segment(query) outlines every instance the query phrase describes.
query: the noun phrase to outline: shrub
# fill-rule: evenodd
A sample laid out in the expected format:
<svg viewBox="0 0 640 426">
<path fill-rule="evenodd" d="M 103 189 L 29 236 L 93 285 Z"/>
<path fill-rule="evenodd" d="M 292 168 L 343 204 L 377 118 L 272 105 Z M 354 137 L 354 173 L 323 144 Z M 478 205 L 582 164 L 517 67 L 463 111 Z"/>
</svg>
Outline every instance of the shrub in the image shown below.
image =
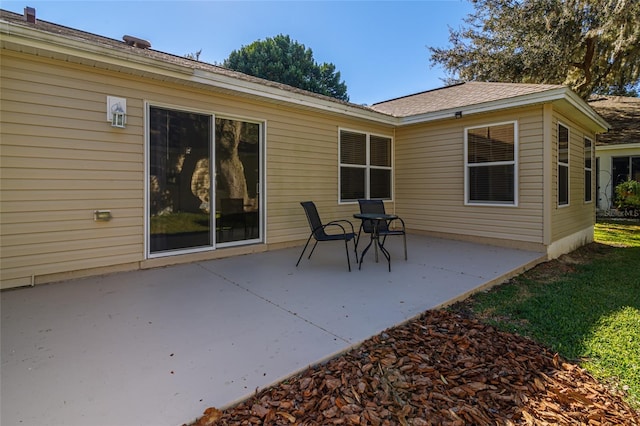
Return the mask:
<svg viewBox="0 0 640 426">
<path fill-rule="evenodd" d="M 619 210 L 640 210 L 640 182 L 633 180 L 628 180 L 617 185 L 615 189 L 616 197 L 616 205 Z"/>
</svg>

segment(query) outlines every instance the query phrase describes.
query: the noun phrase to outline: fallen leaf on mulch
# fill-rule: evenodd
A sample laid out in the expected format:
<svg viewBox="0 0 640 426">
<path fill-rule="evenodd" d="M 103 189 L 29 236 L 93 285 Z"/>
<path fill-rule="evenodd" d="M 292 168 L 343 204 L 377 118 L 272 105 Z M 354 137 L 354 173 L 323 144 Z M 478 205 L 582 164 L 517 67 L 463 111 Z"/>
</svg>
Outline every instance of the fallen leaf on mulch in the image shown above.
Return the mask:
<svg viewBox="0 0 640 426">
<path fill-rule="evenodd" d="M 200 426 L 227 425 L 373 425 L 517 425 L 563 424 L 608 425 L 616 424 L 640 425 L 640 416 L 617 394 L 595 380 L 584 370 L 563 360 L 536 343 L 523 337 L 499 331 L 474 319 L 468 319 L 444 310 L 427 311 L 418 319 L 375 336 L 356 348 L 319 366 L 307 370 L 276 386 L 263 390 L 250 399 L 224 411 L 211 408 L 193 424 Z"/>
</svg>

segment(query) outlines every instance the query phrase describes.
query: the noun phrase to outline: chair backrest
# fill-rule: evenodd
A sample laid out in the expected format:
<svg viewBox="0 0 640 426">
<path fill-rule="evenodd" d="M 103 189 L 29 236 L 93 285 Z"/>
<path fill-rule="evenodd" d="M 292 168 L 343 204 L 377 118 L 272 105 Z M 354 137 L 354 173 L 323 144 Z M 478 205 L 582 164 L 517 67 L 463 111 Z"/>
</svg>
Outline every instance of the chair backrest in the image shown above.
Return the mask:
<svg viewBox="0 0 640 426">
<path fill-rule="evenodd" d="M 315 205 L 313 201 L 306 201 L 300 203 L 305 211 L 310 227 L 313 232 L 316 239 L 321 239 L 326 236 L 319 214 Z"/>
<path fill-rule="evenodd" d="M 360 199 L 362 200 L 358 200 L 360 208 L 360 213 L 373 213 L 386 214 L 385 209 L 383 201 L 374 199 L 368 200 Z M 362 225 L 364 232 L 371 233 L 373 229 L 373 225 L 371 221 L 363 220 Z M 387 222 L 383 221 L 380 221 L 379 225 L 379 231 L 384 232 L 388 230 Z"/>
</svg>

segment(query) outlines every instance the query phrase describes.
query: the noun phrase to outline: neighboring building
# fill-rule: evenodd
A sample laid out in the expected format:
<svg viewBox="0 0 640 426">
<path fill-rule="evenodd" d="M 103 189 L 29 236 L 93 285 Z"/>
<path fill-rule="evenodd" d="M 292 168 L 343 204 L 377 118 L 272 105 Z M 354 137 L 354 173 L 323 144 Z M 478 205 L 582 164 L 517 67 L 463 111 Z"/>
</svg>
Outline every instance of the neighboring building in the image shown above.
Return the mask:
<svg viewBox="0 0 640 426">
<path fill-rule="evenodd" d="M 599 213 L 603 215 L 615 215 L 614 208 L 616 185 L 629 179 L 640 181 L 640 98 L 612 96 L 594 98 L 588 104 L 611 125 L 608 133 L 598 135 L 596 139 L 596 160 L 598 196 L 597 205 Z"/>
<path fill-rule="evenodd" d="M 379 198 L 405 220 L 408 232 L 535 250 L 555 257 L 592 240 L 595 215 L 592 141 L 609 126 L 590 106 L 565 86 L 469 82 L 363 107 L 151 49 L 147 42 L 130 37 L 121 42 L 2 10 L 0 17 L 1 62 L 0 135 L 0 248 L 2 289 L 117 271 L 148 268 L 300 245 L 310 232 L 299 201 L 314 200 L 324 220 L 350 217 L 358 210 L 358 198 Z"/>
</svg>

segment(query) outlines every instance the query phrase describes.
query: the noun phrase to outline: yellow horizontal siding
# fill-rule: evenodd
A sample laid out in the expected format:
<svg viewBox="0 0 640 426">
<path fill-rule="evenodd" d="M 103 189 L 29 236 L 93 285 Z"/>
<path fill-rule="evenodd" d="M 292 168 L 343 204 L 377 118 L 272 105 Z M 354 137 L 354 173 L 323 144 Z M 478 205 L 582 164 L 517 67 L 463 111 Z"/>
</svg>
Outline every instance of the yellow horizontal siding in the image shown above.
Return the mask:
<svg viewBox="0 0 640 426">
<path fill-rule="evenodd" d="M 106 136 L 104 140 L 96 140 L 102 133 L 97 133 L 85 134 L 83 138 L 73 139 L 68 132 L 58 131 L 62 137 L 55 137 L 54 134 L 41 132 L 43 135 L 35 135 L 32 130 L 29 135 L 15 134 L 11 134 L 5 126 L 3 133 L 7 135 L 11 135 L 12 143 L 16 146 L 30 147 L 37 151 L 42 148 L 58 148 L 62 150 L 78 150 L 93 151 L 102 155 L 113 152 L 124 155 L 143 155 L 143 148 L 139 143 L 139 137 L 130 137 L 126 139 L 121 137 L 117 140 L 109 140 Z M 94 140 L 89 138 L 94 136 Z"/>
<path fill-rule="evenodd" d="M 345 128 L 393 136 L 392 130 L 387 127 L 333 115 L 302 112 L 287 108 L 279 108 L 276 115 L 268 115 L 268 145 L 267 182 L 268 242 L 274 244 L 304 239 L 308 237 L 309 229 L 304 212 L 299 202 L 313 199 L 323 220 L 328 220 L 344 218 L 349 219 L 357 209 L 357 204 L 338 205 L 338 128 Z"/>
<path fill-rule="evenodd" d="M 70 189 L 59 191 L 55 191 L 45 189 L 41 190 L 7 190 L 3 191 L 3 201 L 9 203 L 11 202 L 36 200 L 45 201 L 56 201 L 63 202 L 67 200 L 111 199 L 140 199 L 141 192 L 137 190 L 93 190 L 89 191 Z"/>
<path fill-rule="evenodd" d="M 23 54 L 3 51 L 1 67 L 2 150 L 1 215 L 2 286 L 24 285 L 35 275 L 38 283 L 48 275 L 134 264 L 144 260 L 144 103 L 209 112 L 218 116 L 257 120 L 266 122 L 266 239 L 270 243 L 298 241 L 308 237 L 308 225 L 299 201 L 311 199 L 316 202 L 324 220 L 350 218 L 357 207 L 353 205 L 338 205 L 338 129 L 342 127 L 392 136 L 392 127 L 332 114 L 271 103 L 164 82 L 155 81 Z M 127 125 L 125 129 L 113 129 L 106 119 L 106 95 L 125 97 L 127 101 Z M 110 209 L 114 219 L 105 223 L 92 221 L 95 209 Z"/>
<path fill-rule="evenodd" d="M 94 239 L 98 240 L 111 237 L 121 237 L 125 238 L 134 235 L 139 235 L 140 241 L 143 239 L 142 220 L 140 217 L 135 220 L 128 221 L 132 226 L 125 226 L 121 223 L 118 227 L 111 227 L 107 224 L 103 224 L 103 227 L 68 230 L 68 228 L 60 229 L 53 229 L 47 232 L 28 232 L 20 234 L 8 234 L 2 237 L 4 241 L 3 244 L 7 247 L 15 247 L 23 245 L 27 245 L 32 246 L 33 250 L 40 250 L 36 246 L 47 243 L 59 243 L 58 251 L 69 242 Z"/>
<path fill-rule="evenodd" d="M 114 246 L 121 248 L 125 246 L 131 247 L 134 252 L 142 247 L 142 236 L 131 235 L 123 236 L 117 235 L 115 236 L 108 236 L 97 239 L 86 239 L 74 241 L 71 248 L 65 244 L 64 251 L 86 251 L 102 249 L 107 249 Z M 48 243 L 41 243 L 35 248 L 30 244 L 19 245 L 14 247 L 12 251 L 15 257 L 3 259 L 10 266 L 17 267 L 29 266 L 33 257 L 43 256 L 46 257 L 45 261 L 52 262 L 56 259 L 51 253 L 60 252 L 60 242 L 50 242 Z M 17 259 L 13 263 L 12 259 Z"/>
<path fill-rule="evenodd" d="M 50 168 L 56 168 L 59 164 L 58 160 L 79 161 L 83 162 L 91 161 L 90 165 L 83 168 L 94 168 L 90 166 L 102 163 L 119 163 L 126 164 L 131 163 L 128 167 L 129 170 L 137 170 L 141 157 L 135 153 L 127 152 L 120 152 L 89 150 L 84 149 L 80 147 L 74 148 L 46 147 L 34 147 L 14 146 L 8 145 L 3 147 L 3 155 L 8 158 L 12 157 L 18 161 L 26 159 L 35 161 L 44 158 L 52 162 Z M 4 166 L 11 167 L 24 167 L 20 164 L 14 164 L 7 161 Z M 61 168 L 69 168 L 67 164 L 61 164 Z M 79 164 L 73 163 L 74 166 Z"/>
<path fill-rule="evenodd" d="M 588 137 L 594 142 L 595 136 L 567 117 L 555 111 L 553 115 L 552 138 L 553 166 L 552 228 L 552 241 L 556 241 L 586 229 L 593 225 L 595 221 L 595 202 L 585 203 L 584 198 L 585 187 L 584 176 L 584 137 Z M 560 207 L 557 202 L 558 198 L 557 192 L 558 186 L 557 161 L 558 157 L 557 148 L 557 131 L 558 121 L 569 128 L 569 205 Z M 592 173 L 595 174 L 595 166 Z"/>
<path fill-rule="evenodd" d="M 315 200 L 323 220 L 348 219 L 357 225 L 352 216 L 358 208 L 357 203 L 338 204 L 338 129 L 344 128 L 394 137 L 394 202 L 387 203 L 387 210 L 397 212 L 412 230 L 536 243 L 543 242 L 543 129 L 541 105 L 498 113 L 471 115 L 462 119 L 403 127 L 393 130 L 390 126 L 297 107 L 131 76 L 3 50 L 0 73 L 1 147 L 0 249 L 2 258 L 1 287 L 26 284 L 32 277 L 134 264 L 144 261 L 144 102 L 210 112 L 218 116 L 251 119 L 266 122 L 266 239 L 269 244 L 286 243 L 306 239 L 309 229 L 299 201 Z M 518 177 L 519 207 L 464 206 L 464 127 L 516 120 L 519 127 Z M 592 224 L 593 205 L 584 203 L 582 128 L 555 114 L 554 125 L 558 118 L 571 127 L 571 206 L 565 209 L 552 208 L 552 241 Z M 127 98 L 127 128 L 114 130 L 106 120 L 106 95 Z M 109 223 L 93 222 L 93 210 L 110 209 L 114 218 Z M 550 186 L 557 189 L 557 179 Z"/>
<path fill-rule="evenodd" d="M 48 182 L 53 179 L 72 180 L 80 181 L 81 180 L 97 182 L 102 181 L 125 182 L 142 182 L 143 176 L 143 171 L 101 170 L 80 170 L 40 169 L 29 169 L 27 174 L 22 168 L 5 168 L 3 164 L 2 178 L 8 180 L 30 180 L 44 182 Z"/>
<path fill-rule="evenodd" d="M 4 224 L 2 234 L 3 238 L 10 235 L 17 235 L 38 234 L 84 230 L 95 229 L 98 225 L 92 226 L 93 216 L 85 217 L 73 221 L 67 220 L 50 220 L 44 214 L 41 222 L 32 222 L 8 224 Z M 141 226 L 142 222 L 141 218 L 133 217 L 123 217 L 119 216 L 112 219 L 111 223 L 102 225 L 112 228 Z"/>
<path fill-rule="evenodd" d="M 11 283 L 16 281 L 23 282 L 30 277 L 34 276 L 36 277 L 49 275 L 66 273 L 70 271 L 77 271 L 125 264 L 127 263 L 138 262 L 138 253 L 142 248 L 138 246 L 127 247 L 119 244 L 117 247 L 103 248 L 92 250 L 80 250 L 76 252 L 64 251 L 64 253 L 49 254 L 35 257 L 27 266 L 21 267 L 11 267 L 3 268 L 2 273 L 2 280 L 3 288 L 7 288 L 7 283 Z"/>
<path fill-rule="evenodd" d="M 128 124 L 126 129 L 112 129 L 106 119 L 106 94 L 114 94 L 111 87 L 102 87 L 95 82 L 103 77 L 98 73 L 80 71 L 67 64 L 61 66 L 54 61 L 29 61 L 24 55 L 7 54 L 3 50 L 2 73 L 2 139 L 1 226 L 2 287 L 23 284 L 32 277 L 137 262 L 143 258 L 143 182 L 142 102 L 136 107 L 134 101 L 128 104 Z M 108 223 L 93 222 L 93 211 L 97 209 L 110 209 L 114 218 Z"/>
<path fill-rule="evenodd" d="M 424 124 L 398 129 L 396 133 L 397 142 L 396 159 L 396 212 L 402 216 L 408 228 L 426 232 L 447 233 L 458 236 L 474 236 L 535 243 L 542 243 L 542 180 L 542 111 L 540 107 L 517 110 L 500 114 L 484 114 L 438 124 Z M 518 165 L 519 171 L 518 183 L 519 191 L 518 207 L 482 206 L 464 206 L 464 128 L 513 120 L 518 121 L 519 141 Z"/>
</svg>

